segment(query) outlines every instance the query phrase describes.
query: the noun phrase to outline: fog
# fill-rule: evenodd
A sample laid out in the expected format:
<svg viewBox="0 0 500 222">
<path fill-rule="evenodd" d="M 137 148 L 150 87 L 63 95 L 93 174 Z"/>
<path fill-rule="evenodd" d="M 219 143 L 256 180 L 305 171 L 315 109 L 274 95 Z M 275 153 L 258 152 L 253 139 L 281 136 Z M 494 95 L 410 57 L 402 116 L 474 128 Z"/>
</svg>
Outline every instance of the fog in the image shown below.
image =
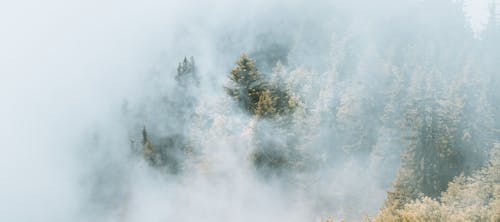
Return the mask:
<svg viewBox="0 0 500 222">
<path fill-rule="evenodd" d="M 493 123 L 497 124 L 495 99 L 499 92 L 488 83 L 498 82 L 498 68 L 484 68 L 497 53 L 484 55 L 482 42 L 487 36 L 489 1 L 466 1 L 464 8 L 473 37 L 456 36 L 455 14 L 440 11 L 448 3 L 415 0 L 335 1 L 268 0 L 242 1 L 217 0 L 211 1 L 178 0 L 112 1 L 21 1 L 0 2 L 0 124 L 2 156 L 0 160 L 0 221 L 318 221 L 329 218 L 359 221 L 366 217 L 373 217 L 383 206 L 401 165 L 400 154 L 406 149 L 403 140 L 409 132 L 398 130 L 382 118 L 399 119 L 404 109 L 395 104 L 394 112 L 386 112 L 395 80 L 386 71 L 398 66 L 402 72 L 417 72 L 410 68 L 426 62 L 438 64 L 439 74 L 400 77 L 404 79 L 440 79 L 440 83 L 405 84 L 403 88 L 437 88 L 445 92 L 454 91 L 450 83 L 461 79 L 450 73 L 470 67 L 479 83 L 472 87 L 485 86 L 477 95 L 488 94 L 487 103 L 493 105 Z M 257 67 L 270 79 L 277 61 L 282 63 L 287 85 L 300 102 L 301 110 L 294 112 L 286 124 L 272 119 L 260 119 L 245 112 L 226 93 L 230 72 L 243 52 L 256 60 Z M 153 144 L 164 136 L 179 135 L 193 147 L 194 157 L 184 161 L 181 173 L 171 173 L 150 165 L 140 154 L 141 129 L 147 128 Z M 285 155 L 298 155 L 300 160 L 280 172 L 255 167 L 250 156 L 264 143 L 287 148 L 292 147 Z M 195 58 L 199 85 L 180 89 L 176 79 L 177 66 L 185 57 Z M 439 56 L 420 59 L 426 53 L 402 54 L 398 49 L 412 44 L 416 47 L 440 48 Z M 471 116 L 484 113 L 478 109 L 470 111 Z M 423 29 L 414 38 L 414 27 Z M 444 29 L 439 38 L 432 33 Z M 186 105 L 191 97 L 195 105 Z"/>
</svg>

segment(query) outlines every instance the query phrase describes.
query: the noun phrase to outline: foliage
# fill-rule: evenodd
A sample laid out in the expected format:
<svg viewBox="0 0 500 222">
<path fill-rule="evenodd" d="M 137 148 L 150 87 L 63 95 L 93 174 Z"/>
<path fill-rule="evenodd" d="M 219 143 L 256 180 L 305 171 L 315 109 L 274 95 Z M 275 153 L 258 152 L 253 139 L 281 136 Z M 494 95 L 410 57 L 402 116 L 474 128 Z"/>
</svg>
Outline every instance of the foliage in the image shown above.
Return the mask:
<svg viewBox="0 0 500 222">
<path fill-rule="evenodd" d="M 192 152 L 192 149 L 184 139 L 182 136 L 178 135 L 156 136 L 152 136 L 148 135 L 145 126 L 142 131 L 142 155 L 145 160 L 152 166 L 156 168 L 164 169 L 168 172 L 173 173 L 178 173 L 182 171 L 183 167 L 183 163 L 186 159 Z"/>
<path fill-rule="evenodd" d="M 500 153 L 500 144 L 496 143 L 492 150 L 492 159 L 488 165 L 478 170 L 470 176 L 459 175 L 448 186 L 447 190 L 441 194 L 439 198 L 422 197 L 408 203 L 399 208 L 385 208 L 381 210 L 374 221 L 500 221 L 500 163 L 499 159 Z"/>
<path fill-rule="evenodd" d="M 168 133 L 157 133 L 164 127 L 160 125 L 165 121 L 150 122 L 141 124 L 148 125 L 149 130 L 153 129 L 151 134 L 146 130 L 146 126 L 143 126 L 140 137 L 142 138 L 138 148 L 132 139 L 132 149 L 144 159 L 149 164 L 155 168 L 164 170 L 170 173 L 178 173 L 182 171 L 184 164 L 190 155 L 194 153 L 192 145 L 185 136 L 185 132 L 187 129 L 187 124 L 193 113 L 198 99 L 196 93 L 199 83 L 198 71 L 193 57 L 187 58 L 186 56 L 178 65 L 175 77 L 176 83 L 171 95 L 162 95 L 158 104 L 142 104 L 143 108 L 148 108 L 152 107 L 155 109 L 146 113 L 150 115 L 160 113 L 160 116 L 155 116 L 156 119 L 164 120 L 161 118 L 166 112 L 169 120 L 175 120 L 177 124 L 166 124 L 170 128 Z M 149 119 L 149 116 L 143 116 L 144 119 Z M 138 116 L 146 114 L 139 113 Z"/>
<path fill-rule="evenodd" d="M 153 115 L 172 117 L 177 122 L 159 121 L 158 125 L 175 128 L 176 132 L 149 134 L 143 128 L 141 148 L 143 158 L 154 167 L 167 169 L 171 172 L 179 172 L 192 151 L 191 136 L 201 140 L 243 140 L 235 146 L 253 166 L 266 175 L 280 175 L 284 172 L 296 173 L 301 169 L 317 167 L 318 172 L 306 172 L 304 178 L 323 177 L 319 172 L 333 172 L 333 168 L 352 160 L 358 169 L 375 171 L 368 180 L 384 177 L 382 187 L 374 180 L 372 185 L 385 191 L 393 179 L 393 186 L 374 221 L 500 221 L 499 144 L 495 144 L 500 126 L 499 83 L 497 63 L 499 52 L 495 29 L 489 26 L 483 40 L 475 40 L 465 27 L 462 9 L 443 0 L 430 1 L 424 0 L 422 6 L 412 12 L 401 26 L 395 25 L 396 31 L 381 30 L 380 42 L 368 43 L 361 34 L 347 32 L 346 37 L 334 38 L 332 57 L 327 70 L 320 74 L 315 70 L 307 70 L 299 63 L 288 73 L 279 61 L 287 57 L 288 46 L 259 49 L 255 55 L 260 65 L 243 53 L 229 74 L 225 92 L 251 118 L 230 118 L 239 115 L 226 107 L 226 97 L 213 104 L 207 102 L 197 103 L 202 93 L 195 90 L 199 84 L 198 71 L 193 58 L 183 60 L 177 68 L 175 93 L 162 100 L 162 109 Z M 186 123 L 205 109 L 211 110 L 197 116 L 200 123 L 194 137 Z M 426 23 L 424 9 L 429 9 L 431 14 L 443 14 L 438 22 Z M 342 198 L 354 202 L 362 198 L 341 194 Z M 276 64 L 270 76 L 259 71 L 266 71 Z M 152 132 L 163 132 L 156 127 L 148 125 Z M 445 27 L 446 31 L 443 36 L 435 33 Z M 207 146 L 205 152 L 210 154 L 215 148 Z M 240 132 L 245 123 L 251 126 Z M 333 178 L 343 175 L 327 175 Z M 411 34 L 397 35 L 406 31 Z M 397 175 L 395 168 L 400 163 Z M 201 141 L 202 146 L 210 142 Z"/>
<path fill-rule="evenodd" d="M 249 113 L 260 117 L 269 118 L 275 117 L 292 113 L 298 104 L 295 98 L 291 96 L 287 90 L 279 88 L 266 81 L 264 77 L 255 66 L 255 62 L 244 53 L 237 62 L 236 68 L 233 68 L 230 74 L 231 85 L 226 88 L 226 92 L 243 108 Z"/>
</svg>

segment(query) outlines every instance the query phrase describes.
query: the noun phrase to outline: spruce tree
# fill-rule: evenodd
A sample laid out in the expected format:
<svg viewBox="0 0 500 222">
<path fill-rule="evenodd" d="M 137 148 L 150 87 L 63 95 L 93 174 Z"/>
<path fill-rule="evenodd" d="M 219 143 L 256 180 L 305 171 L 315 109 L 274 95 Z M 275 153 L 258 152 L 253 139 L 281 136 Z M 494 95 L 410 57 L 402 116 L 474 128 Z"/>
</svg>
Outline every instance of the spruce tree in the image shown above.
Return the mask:
<svg viewBox="0 0 500 222">
<path fill-rule="evenodd" d="M 237 62 L 237 66 L 231 71 L 230 75 L 231 85 L 226 88 L 227 93 L 237 101 L 239 105 L 251 114 L 266 118 L 275 117 L 281 115 L 288 114 L 294 111 L 298 103 L 288 90 L 281 87 L 277 84 L 273 84 L 265 80 L 264 76 L 260 72 L 255 66 L 255 61 L 251 59 L 244 53 Z"/>
<path fill-rule="evenodd" d="M 155 152 L 153 145 L 150 140 L 147 132 L 146 127 L 143 127 L 141 134 L 142 134 L 142 140 L 141 142 L 142 146 L 142 150 L 143 158 L 151 164 L 154 164 L 154 160 Z"/>
<path fill-rule="evenodd" d="M 399 208 L 423 195 L 428 197 L 435 198 L 439 197 L 441 192 L 445 191 L 450 181 L 465 170 L 465 153 L 461 146 L 460 138 L 458 132 L 461 114 L 460 109 L 455 102 L 452 95 L 445 94 L 440 90 L 442 84 L 436 84 L 436 79 L 427 77 L 422 81 L 418 81 L 417 85 L 424 86 L 416 93 L 409 93 L 414 97 L 407 103 L 405 115 L 406 121 L 406 126 L 409 132 L 406 136 L 407 146 L 401 157 L 402 166 L 399 170 L 397 177 L 394 183 L 394 191 L 388 194 L 387 208 Z"/>
<path fill-rule="evenodd" d="M 184 57 L 183 61 L 178 64 L 177 71 L 176 79 L 179 83 L 180 85 L 185 87 L 191 85 L 197 85 L 199 84 L 199 80 L 197 74 L 197 68 L 193 57 L 188 58 Z"/>
<path fill-rule="evenodd" d="M 252 114 L 256 114 L 257 109 L 257 105 L 259 102 L 261 94 L 267 89 L 267 85 L 263 78 L 262 74 L 259 72 L 255 66 L 255 62 L 251 59 L 244 53 L 237 62 L 237 66 L 233 68 L 230 74 L 231 86 L 226 88 L 227 93 L 232 97 L 246 110 Z"/>
</svg>

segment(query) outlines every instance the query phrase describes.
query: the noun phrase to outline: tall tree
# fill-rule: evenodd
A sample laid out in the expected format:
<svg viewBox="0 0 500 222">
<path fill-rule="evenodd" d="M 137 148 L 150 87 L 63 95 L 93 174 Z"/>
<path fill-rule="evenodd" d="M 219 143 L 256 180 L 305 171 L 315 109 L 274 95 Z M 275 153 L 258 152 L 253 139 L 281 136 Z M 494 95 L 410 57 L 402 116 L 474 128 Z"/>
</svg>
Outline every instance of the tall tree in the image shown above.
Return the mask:
<svg viewBox="0 0 500 222">
<path fill-rule="evenodd" d="M 281 88 L 265 80 L 264 76 L 261 73 L 255 66 L 255 61 L 251 59 L 244 53 L 237 62 L 237 66 L 231 71 L 230 75 L 231 85 L 226 88 L 227 93 L 237 101 L 241 107 L 250 113 L 262 117 L 274 117 L 280 115 L 291 113 L 296 107 L 298 103 L 294 97 L 290 94 L 289 90 Z"/>
<path fill-rule="evenodd" d="M 232 82 L 231 86 L 226 88 L 227 93 L 237 101 L 244 109 L 253 114 L 255 114 L 257 109 L 257 105 L 260 99 L 262 92 L 269 88 L 264 80 L 262 75 L 255 66 L 255 62 L 251 59 L 245 54 L 243 54 L 236 63 L 237 65 L 231 72 L 229 77 Z"/>
<path fill-rule="evenodd" d="M 188 58 L 184 57 L 183 61 L 178 64 L 177 71 L 176 79 L 179 83 L 180 85 L 185 87 L 186 86 L 194 84 L 197 85 L 199 84 L 199 80 L 197 74 L 197 68 L 193 57 Z"/>
</svg>

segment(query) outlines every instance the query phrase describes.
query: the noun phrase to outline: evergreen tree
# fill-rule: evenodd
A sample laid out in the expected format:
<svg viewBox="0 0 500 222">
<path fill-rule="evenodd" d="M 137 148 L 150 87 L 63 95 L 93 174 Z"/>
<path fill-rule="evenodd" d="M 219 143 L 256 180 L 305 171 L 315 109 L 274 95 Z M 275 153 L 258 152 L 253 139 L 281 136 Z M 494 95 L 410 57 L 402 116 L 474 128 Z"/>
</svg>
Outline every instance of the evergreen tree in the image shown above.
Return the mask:
<svg viewBox="0 0 500 222">
<path fill-rule="evenodd" d="M 491 149 L 491 159 L 487 165 L 477 170 L 469 176 L 461 175 L 457 176 L 450 182 L 446 191 L 437 198 L 421 197 L 402 206 L 398 209 L 392 208 L 388 208 L 382 209 L 373 221 L 378 221 L 382 222 L 387 221 L 500 221 L 500 158 L 500 144 L 495 143 Z"/>
<path fill-rule="evenodd" d="M 262 92 L 266 90 L 267 86 L 264 80 L 262 75 L 255 66 L 255 62 L 251 59 L 244 53 L 237 62 L 237 66 L 233 68 L 230 74 L 230 79 L 232 82 L 232 86 L 226 88 L 227 93 L 237 101 L 244 109 L 253 114 L 255 114 L 257 109 L 257 105 L 260 99 Z"/>
<path fill-rule="evenodd" d="M 255 113 L 256 114 L 260 116 L 267 116 L 271 115 L 276 112 L 276 97 L 272 97 L 270 90 L 266 90 L 262 92 L 261 92 L 258 103 L 256 108 Z"/>
<path fill-rule="evenodd" d="M 159 169 L 164 169 L 172 173 L 176 173 L 180 171 L 188 153 L 192 152 L 188 139 L 184 136 L 188 128 L 187 124 L 193 114 L 197 101 L 197 87 L 199 84 L 196 67 L 193 56 L 189 58 L 185 57 L 179 64 L 177 68 L 177 73 L 175 77 L 177 84 L 172 93 L 174 95 L 164 95 L 156 106 L 153 113 L 148 113 L 148 115 L 154 115 L 156 122 L 147 122 L 149 130 L 153 129 L 150 134 L 146 129 L 146 127 L 142 128 L 141 134 L 142 138 L 142 157 L 152 166 Z M 158 134 L 158 128 L 163 128 L 166 126 L 168 130 L 169 134 Z M 168 112 L 167 119 L 161 118 Z"/>
<path fill-rule="evenodd" d="M 164 169 L 171 173 L 177 173 L 181 171 L 183 162 L 186 160 L 188 154 L 192 153 L 192 149 L 191 149 L 183 136 L 177 134 L 165 136 L 149 135 L 145 127 L 144 126 L 141 133 L 142 135 L 142 155 L 145 160 L 152 166 L 159 169 Z"/>
<path fill-rule="evenodd" d="M 199 85 L 199 80 L 197 74 L 197 68 L 193 57 L 189 57 L 189 61 L 186 56 L 183 61 L 178 64 L 177 71 L 176 79 L 179 83 L 182 86 L 186 87 L 186 86 L 194 84 L 195 85 Z"/>
<path fill-rule="evenodd" d="M 409 94 L 412 98 L 406 106 L 406 126 L 410 132 L 406 136 L 407 147 L 401 157 L 402 164 L 394 184 L 394 191 L 388 194 L 387 208 L 399 208 L 421 196 L 427 196 L 433 198 L 439 197 L 441 192 L 445 191 L 449 182 L 456 176 L 464 172 L 467 167 L 464 161 L 466 153 L 461 145 L 459 126 L 461 118 L 461 103 L 457 103 L 456 98 L 452 95 L 448 95 L 443 92 L 443 85 L 435 78 L 436 74 L 428 74 L 414 84 L 421 85 L 409 87 L 417 91 Z"/>
<path fill-rule="evenodd" d="M 142 142 L 141 140 L 142 148 L 142 152 L 143 158 L 147 161 L 152 164 L 154 163 L 154 154 L 155 156 L 154 150 L 155 152 L 153 145 L 150 140 L 147 132 L 146 127 L 143 127 L 141 134 L 142 134 Z"/>
<path fill-rule="evenodd" d="M 250 113 L 262 117 L 277 117 L 275 116 L 291 113 L 296 108 L 297 102 L 295 98 L 291 96 L 288 90 L 280 88 L 268 82 L 255 66 L 255 62 L 246 55 L 244 53 L 237 62 L 237 66 L 230 73 L 231 86 L 227 87 L 226 88 L 227 93 L 237 101 L 241 107 Z"/>
<path fill-rule="evenodd" d="M 500 36 L 500 5 L 497 1 L 492 0 L 490 4 L 489 17 L 486 28 L 482 34 L 481 48 L 478 53 L 479 62 L 483 76 L 487 76 L 488 78 L 487 96 L 489 101 L 500 101 L 500 91 L 497 89 L 500 82 L 498 66 L 498 61 L 500 61 L 500 46 L 499 42 Z M 495 127 L 500 129 L 500 108 L 500 104 L 495 102 L 491 104 L 495 118 Z"/>
</svg>

